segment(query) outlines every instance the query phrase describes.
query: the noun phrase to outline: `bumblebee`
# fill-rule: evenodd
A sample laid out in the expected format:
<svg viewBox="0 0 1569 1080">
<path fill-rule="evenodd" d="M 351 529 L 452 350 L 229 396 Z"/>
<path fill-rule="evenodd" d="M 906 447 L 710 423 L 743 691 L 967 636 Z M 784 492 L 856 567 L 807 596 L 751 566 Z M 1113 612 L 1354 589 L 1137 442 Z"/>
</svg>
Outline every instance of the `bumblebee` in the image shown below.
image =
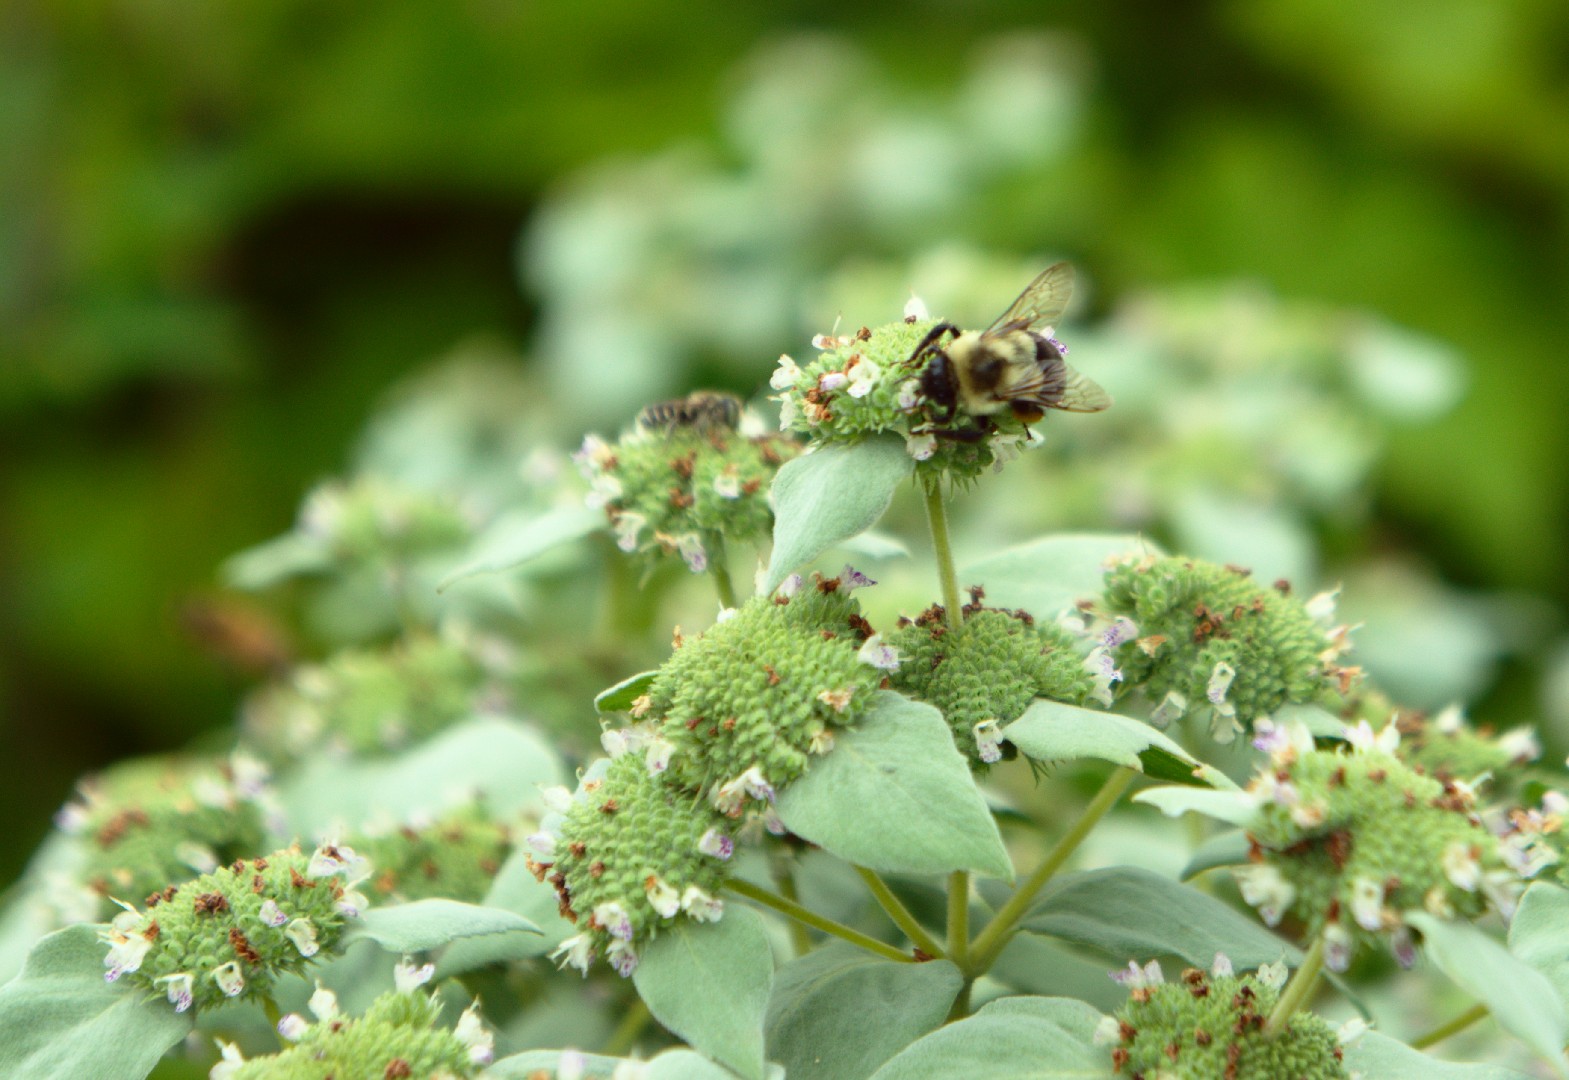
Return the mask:
<svg viewBox="0 0 1569 1080">
<path fill-rule="evenodd" d="M 737 430 L 741 418 L 742 401 L 730 393 L 703 390 L 695 392 L 685 397 L 657 403 L 645 407 L 639 415 L 637 423 L 641 429 L 669 434 L 679 428 L 688 428 L 700 434 L 728 433 Z"/>
<path fill-rule="evenodd" d="M 992 429 L 991 417 L 1007 410 L 1027 425 L 1043 418 L 1048 408 L 1074 412 L 1099 412 L 1113 403 L 1104 389 L 1066 364 L 1063 345 L 1049 334 L 1068 304 L 1075 275 L 1069 263 L 1059 262 L 1041 272 L 999 318 L 984 331 L 964 331 L 945 321 L 931 328 L 911 355 L 911 366 L 927 360 L 918 380 L 921 395 L 945 412 L 940 421 L 951 425 L 960 411 L 975 422 L 970 426 L 940 430 L 936 434 L 964 441 L 977 441 Z"/>
</svg>

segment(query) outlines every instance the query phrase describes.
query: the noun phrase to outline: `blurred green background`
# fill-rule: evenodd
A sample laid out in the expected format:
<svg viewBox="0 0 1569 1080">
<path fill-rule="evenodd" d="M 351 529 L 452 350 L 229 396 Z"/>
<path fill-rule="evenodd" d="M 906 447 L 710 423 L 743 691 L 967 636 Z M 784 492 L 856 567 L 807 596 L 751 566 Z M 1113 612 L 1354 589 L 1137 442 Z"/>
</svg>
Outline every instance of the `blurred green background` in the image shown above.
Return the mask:
<svg viewBox="0 0 1569 1080">
<path fill-rule="evenodd" d="M 1456 346 L 1470 367 L 1466 400 L 1441 422 L 1397 430 L 1376 478 L 1375 535 L 1464 586 L 1528 591 L 1565 603 L 1569 288 L 1569 8 L 1556 0 L 1210 2 L 652 4 L 615 0 L 584 6 L 457 0 L 386 4 L 20 3 L 0 8 L 0 661 L 0 730 L 13 778 L 0 788 L 0 882 L 12 877 L 79 773 L 131 754 L 178 746 L 230 723 L 249 674 L 213 655 L 214 625 L 244 637 L 253 614 L 220 597 L 215 568 L 227 554 L 288 528 L 305 488 L 339 469 L 379 397 L 399 378 L 454 350 L 553 365 L 552 387 L 581 394 L 551 434 L 568 447 L 586 422 L 612 426 L 626 413 L 576 340 L 640 332 L 637 318 L 579 300 L 618 268 L 551 245 L 593 234 L 580 194 L 693 169 L 797 170 L 804 184 L 850 158 L 901 182 L 894 200 L 824 198 L 810 223 L 781 215 L 779 292 L 794 310 L 833 315 L 820 283 L 845 260 L 877 259 L 953 241 L 1073 258 L 1095 290 L 1092 314 L 1134 289 L 1247 277 L 1286 295 L 1367 309 Z M 647 326 L 693 375 L 760 391 L 779 351 L 805 347 L 801 319 L 753 315 L 737 341 L 722 332 L 758 292 L 725 293 L 723 273 L 695 308 L 715 333 Z M 989 146 L 1015 146 L 1017 168 L 967 157 L 922 120 L 980 101 L 977 115 L 1022 117 Z M 782 76 L 795 91 L 818 84 L 837 129 L 818 146 L 756 88 Z M 737 191 L 718 188 L 688 209 L 720 235 Z M 751 234 L 710 238 L 724 256 L 772 267 Z M 856 143 L 858 120 L 873 99 L 886 120 L 870 148 Z M 969 192 L 947 202 L 921 186 Z"/>
</svg>

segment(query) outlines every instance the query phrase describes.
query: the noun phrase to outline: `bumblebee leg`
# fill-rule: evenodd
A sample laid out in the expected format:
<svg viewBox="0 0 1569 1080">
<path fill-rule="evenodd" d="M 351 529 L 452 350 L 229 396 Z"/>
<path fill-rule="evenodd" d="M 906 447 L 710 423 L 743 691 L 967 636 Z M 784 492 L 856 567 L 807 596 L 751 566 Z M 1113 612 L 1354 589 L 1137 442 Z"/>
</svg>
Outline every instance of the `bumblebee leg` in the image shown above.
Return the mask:
<svg viewBox="0 0 1569 1080">
<path fill-rule="evenodd" d="M 945 333 L 957 337 L 961 332 L 956 325 L 946 322 L 942 322 L 931 328 L 911 353 L 910 359 L 912 363 L 936 344 Z"/>
</svg>

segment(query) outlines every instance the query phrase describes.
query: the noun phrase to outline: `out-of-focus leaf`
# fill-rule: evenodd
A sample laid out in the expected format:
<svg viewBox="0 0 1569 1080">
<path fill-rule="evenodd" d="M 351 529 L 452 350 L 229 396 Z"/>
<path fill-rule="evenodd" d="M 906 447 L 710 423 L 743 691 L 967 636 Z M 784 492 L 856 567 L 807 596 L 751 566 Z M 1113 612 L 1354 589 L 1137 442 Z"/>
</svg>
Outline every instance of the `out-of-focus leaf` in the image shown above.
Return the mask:
<svg viewBox="0 0 1569 1080">
<path fill-rule="evenodd" d="M 238 553 L 225 562 L 221 571 L 221 579 L 234 588 L 250 591 L 260 591 L 295 577 L 323 572 L 331 567 L 333 559 L 330 545 L 321 538 L 298 532 L 290 532 Z"/>
<path fill-rule="evenodd" d="M 1544 975 L 1556 988 L 1562 1000 L 1569 1002 L 1569 890 L 1549 882 L 1538 882 L 1531 885 L 1524 893 L 1509 927 L 1508 946 L 1511 953 Z"/>
<path fill-rule="evenodd" d="M 1497 1065 L 1456 1063 L 1439 1060 L 1412 1048 L 1392 1038 L 1369 1030 L 1358 1037 L 1344 1049 L 1344 1065 L 1353 1075 L 1384 1080 L 1530 1080 L 1526 1074 Z"/>
<path fill-rule="evenodd" d="M 1103 1015 L 1083 1002 L 1063 998 L 1008 997 L 986 1004 L 971 1017 L 943 1027 L 915 1042 L 873 1074 L 872 1080 L 1002 1080 L 1113 1080 L 1109 1052 L 1093 1043 L 1094 1030 Z"/>
<path fill-rule="evenodd" d="M 1206 839 L 1193 851 L 1181 874 L 1182 880 L 1188 880 L 1210 869 L 1241 864 L 1247 861 L 1250 848 L 1250 842 L 1244 830 L 1236 829 L 1217 834 Z"/>
<path fill-rule="evenodd" d="M 1145 790 L 1134 795 L 1131 801 L 1154 806 L 1169 817 L 1178 817 L 1187 812 L 1197 812 L 1240 827 L 1247 827 L 1255 818 L 1257 809 L 1250 796 L 1240 790 L 1226 791 L 1174 786 L 1168 786 Z"/>
<path fill-rule="evenodd" d="M 1185 784 L 1234 787 L 1222 773 L 1194 759 L 1179 745 L 1149 724 L 1113 713 L 1092 710 L 1039 698 L 1015 721 L 1003 729 L 1003 736 L 1031 759 L 1045 762 L 1090 759 L 1106 761 L 1146 773 L 1153 778 Z"/>
<path fill-rule="evenodd" d="M 1185 489 L 1172 507 L 1172 522 L 1179 551 L 1217 563 L 1247 566 L 1258 580 L 1265 582 L 1283 579 L 1304 588 L 1317 580 L 1316 546 L 1308 530 L 1295 511 L 1283 505 L 1272 505 L 1204 489 Z"/>
<path fill-rule="evenodd" d="M 960 567 L 959 576 L 963 585 L 978 584 L 985 588 L 988 602 L 1001 607 L 1023 609 L 1042 619 L 1050 619 L 1082 598 L 1097 597 L 1103 590 L 1104 567 L 1109 559 L 1128 554 L 1161 553 L 1154 543 L 1136 534 L 1061 534 L 1046 537 L 1007 549 Z"/>
<path fill-rule="evenodd" d="M 455 583 L 476 575 L 516 569 L 549 551 L 587 536 L 605 526 L 604 512 L 583 506 L 564 506 L 544 512 L 523 511 L 506 514 L 489 526 L 475 541 L 472 552 L 459 568 L 448 574 L 437 586 L 439 592 Z"/>
</svg>

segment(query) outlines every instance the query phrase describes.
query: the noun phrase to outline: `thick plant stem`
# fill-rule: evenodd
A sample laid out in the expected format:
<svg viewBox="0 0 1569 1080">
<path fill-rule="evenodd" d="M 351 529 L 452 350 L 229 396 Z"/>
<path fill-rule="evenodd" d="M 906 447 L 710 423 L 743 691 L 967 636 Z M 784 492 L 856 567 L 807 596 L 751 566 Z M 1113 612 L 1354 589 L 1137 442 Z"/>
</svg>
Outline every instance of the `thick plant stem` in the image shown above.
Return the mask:
<svg viewBox="0 0 1569 1080">
<path fill-rule="evenodd" d="M 712 543 L 708 553 L 709 563 L 709 571 L 714 580 L 720 602 L 724 608 L 736 608 L 738 604 L 736 591 L 730 574 L 727 551 L 722 538 L 716 538 Z"/>
<path fill-rule="evenodd" d="M 1134 777 L 1134 771 L 1126 767 L 1118 767 L 1107 779 L 1100 790 L 1071 829 L 1057 844 L 1042 863 L 997 912 L 972 943 L 969 968 L 976 973 L 984 973 L 1001 951 L 1011 933 L 1037 895 L 1073 853 L 1103 816 L 1116 804 Z"/>
<path fill-rule="evenodd" d="M 924 929 L 878 874 L 864 867 L 856 866 L 856 871 L 866 884 L 881 907 L 921 952 L 934 959 L 946 958 L 947 954 L 941 945 L 929 932 Z"/>
<path fill-rule="evenodd" d="M 1488 1016 L 1490 1011 L 1487 1005 L 1479 1003 L 1452 1019 L 1424 1034 L 1410 1041 L 1409 1045 L 1414 1049 L 1424 1050 L 1456 1034 Z"/>
<path fill-rule="evenodd" d="M 819 915 L 800 905 L 741 879 L 731 879 L 724 884 L 726 889 L 777 911 L 792 919 L 856 945 L 879 956 L 901 962 L 914 962 L 914 958 L 885 943 L 844 925 Z"/>
<path fill-rule="evenodd" d="M 968 871 L 956 871 L 951 874 L 948 881 L 947 952 L 948 958 L 964 972 L 968 973 L 970 953 L 969 920 L 970 878 Z"/>
<path fill-rule="evenodd" d="M 1318 936 L 1309 949 L 1300 968 L 1296 971 L 1285 987 L 1265 1026 L 1266 1038 L 1277 1035 L 1282 1031 L 1295 1013 L 1309 1001 L 1322 971 L 1324 947 L 1323 936 Z"/>
<path fill-rule="evenodd" d="M 946 511 L 942 496 L 940 478 L 934 473 L 924 479 L 925 505 L 935 553 L 947 623 L 950 630 L 956 632 L 962 628 L 962 606 L 959 596 L 956 571 L 950 542 Z"/>
<path fill-rule="evenodd" d="M 608 1039 L 602 1051 L 604 1055 L 612 1057 L 624 1056 L 632 1050 L 651 1017 L 648 1007 L 640 997 L 635 997 L 622 1019 Z"/>
</svg>

